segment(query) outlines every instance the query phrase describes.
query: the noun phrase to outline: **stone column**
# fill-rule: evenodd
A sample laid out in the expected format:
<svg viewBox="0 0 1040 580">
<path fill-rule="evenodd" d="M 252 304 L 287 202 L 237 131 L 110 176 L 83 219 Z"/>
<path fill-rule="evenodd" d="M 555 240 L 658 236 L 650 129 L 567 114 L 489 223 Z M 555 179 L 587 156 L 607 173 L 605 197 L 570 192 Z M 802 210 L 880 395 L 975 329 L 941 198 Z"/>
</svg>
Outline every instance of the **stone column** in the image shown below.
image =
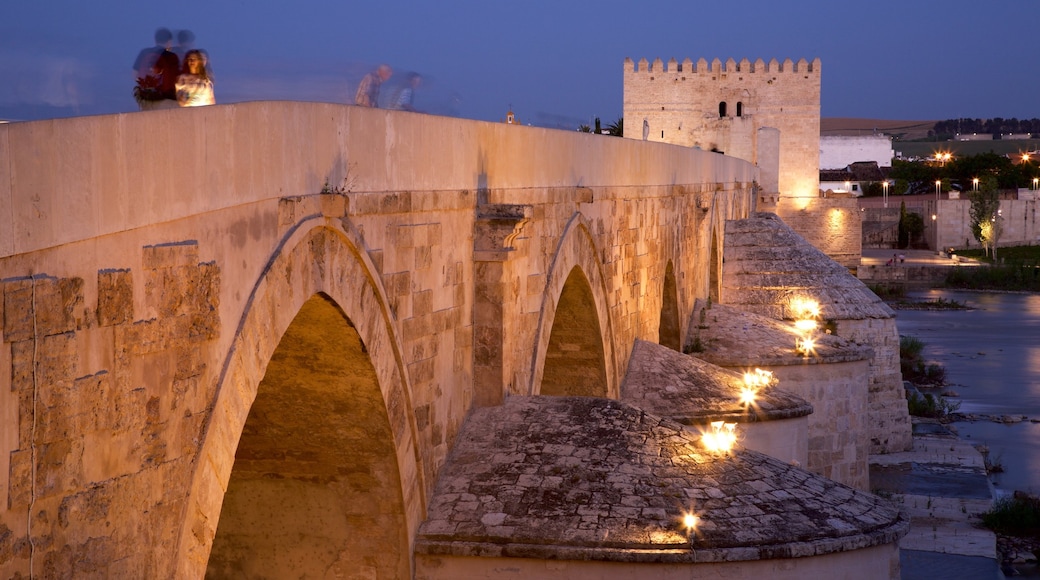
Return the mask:
<svg viewBox="0 0 1040 580">
<path fill-rule="evenodd" d="M 506 298 L 510 268 L 509 262 L 515 251 L 513 243 L 531 217 L 531 206 L 506 204 L 480 204 L 478 208 L 474 228 L 474 285 L 473 344 L 474 404 L 479 407 L 500 405 L 503 401 L 506 384 L 504 363 L 506 335 L 506 321 L 510 319 Z"/>
</svg>

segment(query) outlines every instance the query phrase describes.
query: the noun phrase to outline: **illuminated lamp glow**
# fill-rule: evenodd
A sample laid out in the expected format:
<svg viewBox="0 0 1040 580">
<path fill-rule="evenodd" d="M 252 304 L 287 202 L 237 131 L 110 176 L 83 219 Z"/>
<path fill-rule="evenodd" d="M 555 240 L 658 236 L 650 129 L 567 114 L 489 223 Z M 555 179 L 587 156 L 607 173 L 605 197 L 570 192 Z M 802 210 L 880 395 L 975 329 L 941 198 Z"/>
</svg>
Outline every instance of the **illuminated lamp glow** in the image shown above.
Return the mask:
<svg viewBox="0 0 1040 580">
<path fill-rule="evenodd" d="M 709 432 L 703 434 L 701 439 L 706 449 L 714 453 L 729 453 L 736 442 L 736 423 L 726 423 L 722 421 L 715 421 L 711 423 L 711 428 Z"/>
</svg>

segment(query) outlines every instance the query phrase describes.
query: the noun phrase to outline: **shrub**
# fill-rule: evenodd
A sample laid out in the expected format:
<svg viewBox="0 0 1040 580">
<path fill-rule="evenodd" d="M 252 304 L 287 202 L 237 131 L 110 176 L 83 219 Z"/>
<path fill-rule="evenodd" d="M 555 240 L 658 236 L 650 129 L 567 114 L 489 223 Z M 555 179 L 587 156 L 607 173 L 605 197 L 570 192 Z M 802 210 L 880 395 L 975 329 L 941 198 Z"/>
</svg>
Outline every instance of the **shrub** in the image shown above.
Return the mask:
<svg viewBox="0 0 1040 580">
<path fill-rule="evenodd" d="M 1004 496 L 995 501 L 991 509 L 980 516 L 984 525 L 991 530 L 1010 535 L 1020 535 L 1035 534 L 1040 532 L 1040 505 L 1035 498 L 1023 497 L 1016 494 L 1015 496 Z"/>
<path fill-rule="evenodd" d="M 960 407 L 960 401 L 952 401 L 942 396 L 929 393 L 922 394 L 914 391 L 908 391 L 907 397 L 909 414 L 913 416 L 941 419 L 947 419 L 951 413 L 956 412 Z"/>
</svg>

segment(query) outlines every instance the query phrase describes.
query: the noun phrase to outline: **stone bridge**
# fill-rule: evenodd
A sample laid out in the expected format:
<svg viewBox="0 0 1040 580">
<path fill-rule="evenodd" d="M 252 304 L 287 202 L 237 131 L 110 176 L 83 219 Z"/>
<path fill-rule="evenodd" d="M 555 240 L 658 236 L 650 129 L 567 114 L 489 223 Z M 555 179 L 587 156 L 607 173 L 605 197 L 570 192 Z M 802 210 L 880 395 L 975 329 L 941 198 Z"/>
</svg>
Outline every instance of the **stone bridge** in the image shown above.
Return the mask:
<svg viewBox="0 0 1040 580">
<path fill-rule="evenodd" d="M 680 348 L 695 300 L 720 297 L 724 223 L 755 211 L 757 167 L 731 157 L 665 144 L 327 104 L 261 102 L 221 106 L 0 125 L 0 318 L 0 576 L 192 578 L 207 574 L 248 575 L 242 561 L 262 561 L 266 573 L 403 577 L 414 574 L 412 550 L 432 489 L 468 410 L 499 405 L 510 395 L 592 395 L 616 399 L 636 339 Z"/>
</svg>

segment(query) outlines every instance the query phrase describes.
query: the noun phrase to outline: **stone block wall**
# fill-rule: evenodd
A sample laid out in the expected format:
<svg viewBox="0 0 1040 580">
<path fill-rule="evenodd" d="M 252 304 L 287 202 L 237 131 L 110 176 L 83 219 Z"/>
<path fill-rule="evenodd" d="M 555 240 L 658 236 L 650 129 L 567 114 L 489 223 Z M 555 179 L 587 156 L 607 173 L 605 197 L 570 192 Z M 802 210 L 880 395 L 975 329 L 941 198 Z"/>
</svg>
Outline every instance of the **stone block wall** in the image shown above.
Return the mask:
<svg viewBox="0 0 1040 580">
<path fill-rule="evenodd" d="M 862 218 L 856 197 L 834 197 L 830 198 L 816 197 L 814 198 L 782 198 L 776 212 L 790 228 L 815 247 L 839 264 L 851 269 L 858 267 L 862 253 Z"/>
<path fill-rule="evenodd" d="M 869 434 L 870 408 L 867 391 L 864 387 L 868 382 L 868 365 L 866 360 L 843 362 L 829 362 L 825 364 L 768 366 L 779 382 L 779 387 L 802 397 L 813 405 L 813 413 L 808 416 L 808 462 L 804 468 L 854 488 L 870 491 L 868 459 L 870 448 Z"/>
<path fill-rule="evenodd" d="M 222 329 L 218 311 L 222 272 L 215 264 L 200 262 L 197 244 L 186 242 L 142 248 L 141 267 L 99 270 L 91 282 L 77 277 L 34 276 L 0 282 L 3 351 L 11 369 L 10 390 L 1 395 L 5 407 L 13 412 L 4 424 L 2 437 L 11 451 L 0 455 L 0 465 L 6 475 L 0 482 L 6 507 L 0 518 L 0 559 L 5 575 L 24 570 L 30 556 L 37 560 L 35 571 L 46 577 L 79 576 L 111 577 L 162 576 L 175 550 L 184 501 L 166 490 L 189 488 L 190 467 L 208 415 L 205 401 L 215 388 L 214 362 L 205 354 Z M 128 558 L 125 550 L 128 545 L 148 545 L 137 558 Z"/>
</svg>

